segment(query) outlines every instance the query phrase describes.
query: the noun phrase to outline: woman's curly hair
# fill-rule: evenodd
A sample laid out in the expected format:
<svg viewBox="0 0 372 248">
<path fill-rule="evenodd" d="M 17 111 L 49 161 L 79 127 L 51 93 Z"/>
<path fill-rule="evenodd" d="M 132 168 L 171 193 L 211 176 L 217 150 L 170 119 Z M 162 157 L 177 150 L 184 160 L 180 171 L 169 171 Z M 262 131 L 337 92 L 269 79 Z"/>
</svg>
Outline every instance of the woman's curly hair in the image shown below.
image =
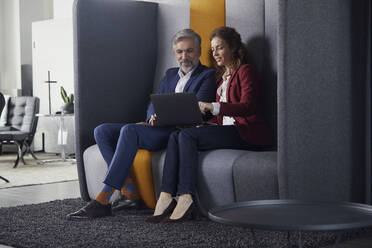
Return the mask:
<svg viewBox="0 0 372 248">
<path fill-rule="evenodd" d="M 225 41 L 231 50 L 232 50 L 233 64 L 234 69 L 238 68 L 241 65 L 248 63 L 248 54 L 247 50 L 245 46 L 242 42 L 240 34 L 233 28 L 224 26 L 216 29 L 211 33 L 210 38 L 211 42 L 213 38 L 217 37 Z M 213 57 L 212 51 L 210 49 L 209 56 L 212 64 L 216 71 L 216 78 L 218 82 L 222 77 L 225 72 L 225 67 L 219 67 Z"/>
</svg>

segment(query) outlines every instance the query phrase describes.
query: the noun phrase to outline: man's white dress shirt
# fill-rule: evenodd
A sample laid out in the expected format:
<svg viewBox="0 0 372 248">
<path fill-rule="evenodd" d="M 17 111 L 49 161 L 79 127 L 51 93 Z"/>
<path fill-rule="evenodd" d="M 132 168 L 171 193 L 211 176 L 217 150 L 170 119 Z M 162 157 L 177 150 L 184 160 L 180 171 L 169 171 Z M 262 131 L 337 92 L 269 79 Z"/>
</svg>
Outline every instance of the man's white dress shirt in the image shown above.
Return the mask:
<svg viewBox="0 0 372 248">
<path fill-rule="evenodd" d="M 175 93 L 179 93 L 183 92 L 184 88 L 197 66 L 195 66 L 192 70 L 185 74 L 182 71 L 180 66 L 178 73 L 178 74 L 180 78 L 178 82 L 177 83 L 175 90 Z"/>
</svg>

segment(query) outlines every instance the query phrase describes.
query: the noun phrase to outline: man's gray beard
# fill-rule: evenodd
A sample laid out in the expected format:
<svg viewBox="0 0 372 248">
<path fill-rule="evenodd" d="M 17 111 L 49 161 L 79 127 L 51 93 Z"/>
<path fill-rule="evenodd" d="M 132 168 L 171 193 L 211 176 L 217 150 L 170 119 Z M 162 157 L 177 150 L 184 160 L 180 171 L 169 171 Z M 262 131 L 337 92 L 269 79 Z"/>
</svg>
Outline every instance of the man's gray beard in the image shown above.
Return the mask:
<svg viewBox="0 0 372 248">
<path fill-rule="evenodd" d="M 185 67 L 181 66 L 181 70 L 186 74 L 190 72 L 195 66 L 196 65 L 193 65 L 189 67 Z"/>
<path fill-rule="evenodd" d="M 192 61 L 192 65 L 189 67 L 185 67 L 180 64 L 181 70 L 186 74 L 194 69 L 198 63 L 198 61 Z"/>
</svg>

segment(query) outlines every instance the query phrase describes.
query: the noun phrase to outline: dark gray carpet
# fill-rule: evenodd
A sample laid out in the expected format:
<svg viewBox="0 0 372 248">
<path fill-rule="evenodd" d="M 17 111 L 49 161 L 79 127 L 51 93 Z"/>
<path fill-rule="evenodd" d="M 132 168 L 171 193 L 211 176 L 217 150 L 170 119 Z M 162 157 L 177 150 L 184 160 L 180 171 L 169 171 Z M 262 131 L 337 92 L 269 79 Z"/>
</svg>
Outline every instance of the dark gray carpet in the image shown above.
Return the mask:
<svg viewBox="0 0 372 248">
<path fill-rule="evenodd" d="M 144 222 L 144 219 L 151 215 L 152 211 L 148 210 L 134 211 L 122 211 L 110 217 L 86 221 L 65 221 L 66 214 L 76 211 L 87 203 L 79 199 L 68 199 L 39 204 L 7 208 L 0 208 L 0 244 L 18 247 L 144 247 L 274 247 L 288 247 L 286 232 L 256 231 L 257 242 L 256 244 L 249 229 L 241 228 L 215 223 L 204 218 L 195 221 L 173 224 L 152 224 Z M 331 232 L 309 232 L 302 235 L 305 242 L 304 247 L 325 246 L 334 243 L 335 235 Z M 371 230 L 355 230 L 342 233 L 343 240 L 371 234 Z M 297 235 L 292 233 L 290 240 L 294 245 L 296 243 Z"/>
</svg>

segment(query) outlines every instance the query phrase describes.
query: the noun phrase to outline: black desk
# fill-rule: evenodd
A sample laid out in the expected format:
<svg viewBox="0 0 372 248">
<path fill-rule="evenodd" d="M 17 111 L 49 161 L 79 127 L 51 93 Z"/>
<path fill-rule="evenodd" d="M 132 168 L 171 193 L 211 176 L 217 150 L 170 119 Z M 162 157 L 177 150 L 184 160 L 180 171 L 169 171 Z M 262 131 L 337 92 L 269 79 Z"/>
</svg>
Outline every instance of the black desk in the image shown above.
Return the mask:
<svg viewBox="0 0 372 248">
<path fill-rule="evenodd" d="M 302 248 L 301 231 L 333 231 L 367 227 L 372 226 L 372 206 L 368 205 L 344 202 L 317 202 L 293 200 L 262 200 L 260 201 L 251 201 L 236 203 L 229 205 L 214 208 L 209 211 L 208 215 L 211 220 L 222 223 L 251 228 L 252 234 L 254 235 L 253 229 L 257 229 L 281 231 L 298 231 L 299 235 L 298 246 Z M 337 244 L 340 238 L 340 233 L 336 241 Z"/>
</svg>

